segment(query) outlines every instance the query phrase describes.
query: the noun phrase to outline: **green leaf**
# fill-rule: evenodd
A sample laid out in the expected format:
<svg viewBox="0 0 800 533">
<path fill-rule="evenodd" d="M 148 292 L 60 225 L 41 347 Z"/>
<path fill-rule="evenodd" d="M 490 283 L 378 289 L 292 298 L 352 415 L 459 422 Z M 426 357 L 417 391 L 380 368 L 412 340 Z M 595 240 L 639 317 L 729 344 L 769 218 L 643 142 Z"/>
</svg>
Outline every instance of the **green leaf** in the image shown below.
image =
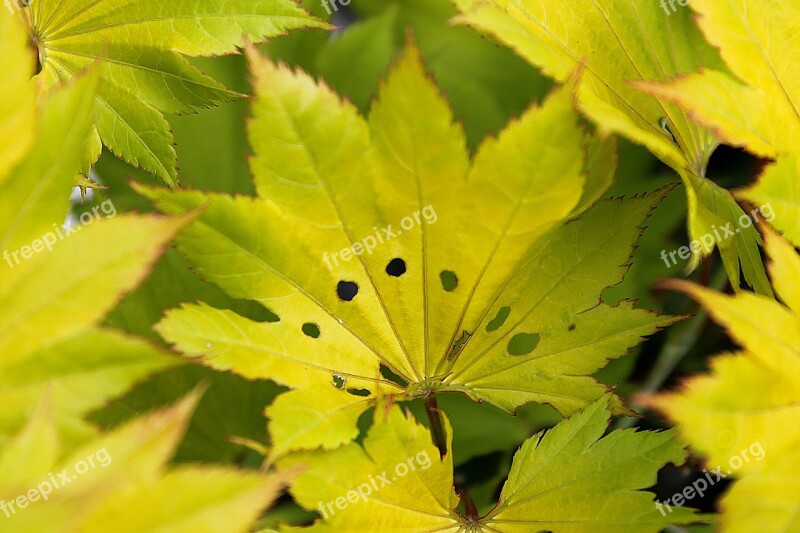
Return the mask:
<svg viewBox="0 0 800 533">
<path fill-rule="evenodd" d="M 800 159 L 800 70 L 792 57 L 773 44 L 800 32 L 800 11 L 795 3 L 779 3 L 760 0 L 744 0 L 740 2 L 716 2 L 701 0 L 690 5 L 701 15 L 697 20 L 709 41 L 718 48 L 731 72 L 719 68 L 704 70 L 668 83 L 649 85 L 650 92 L 680 105 L 699 122 L 716 131 L 719 136 L 731 144 L 744 147 L 760 156 L 779 160 L 767 168 L 757 183 L 739 192 L 738 197 L 774 211 L 770 222 L 796 244 L 800 244 L 800 232 L 797 225 L 800 203 L 796 177 Z"/>
<path fill-rule="evenodd" d="M 411 417 L 409 413 L 404 416 L 398 408 L 392 406 L 384 415 L 384 409 L 376 409 L 374 423 L 362 446 L 354 442 L 329 452 L 306 452 L 294 454 L 278 463 L 281 468 L 307 468 L 293 480 L 290 491 L 295 500 L 306 509 L 315 510 L 329 520 L 317 522 L 310 530 L 341 531 L 343 527 L 351 530 L 396 532 L 413 530 L 418 531 L 456 531 L 458 523 L 455 511 L 458 501 L 453 485 L 452 455 L 448 453 L 442 460 L 436 447 L 432 444 L 429 431 Z M 336 498 L 347 498 L 350 491 L 356 495 L 349 502 L 345 499 L 344 510 L 335 506 Z M 395 469 L 400 462 L 407 469 L 402 477 Z M 327 503 L 333 504 L 333 508 L 324 508 Z M 360 488 L 363 499 L 357 492 Z"/>
<path fill-rule="evenodd" d="M 798 513 L 797 485 L 789 479 L 800 463 L 800 432 L 796 422 L 800 413 L 800 298 L 797 289 L 800 273 L 800 257 L 792 246 L 771 230 L 766 230 L 766 249 L 771 259 L 770 272 L 777 294 L 786 306 L 759 295 L 745 292 L 732 296 L 684 282 L 675 283 L 675 287 L 689 294 L 700 302 L 742 348 L 739 352 L 722 354 L 711 361 L 711 374 L 691 378 L 680 391 L 659 395 L 653 404 L 677 422 L 680 433 L 694 448 L 707 457 L 710 466 L 741 478 L 723 498 L 721 524 L 725 531 L 738 532 L 751 531 L 755 527 L 768 532 L 791 531 L 796 528 Z"/>
<path fill-rule="evenodd" d="M 144 342 L 109 330 L 97 330 L 89 329 L 44 347 L 15 363 L 8 364 L 0 360 L 0 401 L 15 406 L 13 410 L 4 411 L 0 416 L 0 435 L 22 425 L 22 421 L 45 393 L 49 392 L 54 416 L 81 417 L 128 389 L 131 385 L 149 375 L 175 365 L 181 361 Z"/>
<path fill-rule="evenodd" d="M 357 420 L 364 410 L 364 405 L 371 399 L 351 394 L 343 394 L 335 388 L 307 388 L 296 390 L 280 395 L 264 413 L 270 418 L 269 433 L 274 445 L 271 450 L 271 455 L 278 458 L 288 451 L 300 449 L 314 449 L 322 442 L 323 448 L 334 448 L 354 440 L 358 435 Z M 324 435 L 324 441 L 320 440 L 320 435 Z"/>
<path fill-rule="evenodd" d="M 16 361 L 51 342 L 75 333 L 101 319 L 116 302 L 120 294 L 134 287 L 147 272 L 148 267 L 161 252 L 163 246 L 186 221 L 126 215 L 119 215 L 115 218 L 85 226 L 77 226 L 83 230 L 64 237 L 65 241 L 59 242 L 49 251 L 42 245 L 43 251 L 12 269 L 5 265 L 0 273 L 0 349 L 7 364 Z M 97 247 L 96 242 L 115 242 L 115 247 Z M 92 282 L 92 291 L 80 290 L 83 285 Z"/>
<path fill-rule="evenodd" d="M 466 28 L 451 24 L 450 19 L 457 13 L 450 0 L 355 0 L 347 6 L 356 17 L 328 38 L 319 39 L 319 32 L 302 32 L 279 38 L 261 47 L 269 56 L 302 68 L 311 74 L 320 77 L 341 95 L 354 103 L 362 112 L 366 112 L 379 87 L 380 80 L 393 58 L 401 53 L 411 31 L 422 55 L 435 78 L 452 103 L 456 119 L 463 122 L 469 148 L 474 151 L 486 134 L 499 132 L 510 118 L 523 112 L 533 100 L 542 100 L 551 83 L 511 52 L 495 45 Z M 322 18 L 327 14 L 320 0 L 305 0 L 302 5 Z M 337 15 L 328 5 L 328 10 Z"/>
<path fill-rule="evenodd" d="M 580 532 L 629 532 L 661 531 L 668 523 L 685 523 L 694 521 L 692 510 L 680 508 L 665 516 L 655 507 L 651 494 L 637 490 L 653 486 L 659 468 L 668 462 L 681 464 L 687 453 L 674 441 L 674 431 L 657 432 L 626 430 L 614 431 L 604 437 L 608 422 L 608 398 L 604 398 L 587 407 L 581 412 L 544 434 L 539 434 L 528 440 L 516 454 L 508 480 L 502 490 L 499 506 L 483 519 L 488 530 L 513 531 L 549 530 L 555 532 L 567 531 Z"/>
<path fill-rule="evenodd" d="M 0 454 L 0 470 L 5 474 L 0 481 L 0 499 L 3 505 L 3 530 L 12 533 L 43 531 L 55 533 L 79 533 L 117 531 L 154 531 L 165 528 L 171 531 L 246 532 L 255 519 L 260 509 L 275 497 L 285 481 L 285 476 L 265 477 L 255 473 L 241 473 L 231 469 L 194 467 L 190 468 L 168 469 L 166 464 L 185 430 L 200 395 L 194 393 L 171 408 L 138 419 L 110 433 L 102 434 L 95 432 L 79 445 L 67 448 L 58 440 L 46 400 L 42 402 L 27 426 Z M 21 476 L 10 470 L 12 463 Z"/>
<path fill-rule="evenodd" d="M 177 162 L 172 134 L 162 113 L 189 113 L 240 97 L 190 65 L 181 54 L 192 56 L 209 56 L 233 53 L 247 41 L 259 41 L 299 28 L 326 28 L 327 24 L 311 17 L 289 0 L 270 0 L 263 2 L 248 0 L 179 0 L 162 5 L 142 0 L 107 0 L 90 3 L 80 0 L 40 0 L 24 11 L 39 53 L 42 71 L 39 77 L 46 89 L 68 81 L 98 61 L 102 80 L 96 101 L 99 137 L 116 155 L 173 185 L 177 184 Z M 96 147 L 91 151 L 95 160 L 99 153 Z"/>
<path fill-rule="evenodd" d="M 712 243 L 693 250 L 692 269 L 718 245 L 732 284 L 738 288 L 740 267 L 749 284 L 762 294 L 771 295 L 763 265 L 757 252 L 758 234 L 751 228 L 731 239 L 720 239 L 709 229 L 713 221 L 738 227 L 738 220 L 744 213 L 728 193 L 705 177 L 708 160 L 720 142 L 711 130 L 695 124 L 689 115 L 666 98 L 647 94 L 652 81 L 664 81 L 703 67 L 723 69 L 724 65 L 716 52 L 704 39 L 687 8 L 673 12 L 655 1 L 631 2 L 623 0 L 579 1 L 566 5 L 557 0 L 534 2 L 522 0 L 458 0 L 464 14 L 458 20 L 493 35 L 556 80 L 565 81 L 577 67 L 583 70 L 578 93 L 579 108 L 603 130 L 619 133 L 645 146 L 678 172 L 686 186 L 689 203 L 688 231 L 692 241 L 704 242 L 710 238 Z"/>
<path fill-rule="evenodd" d="M 26 46 L 27 37 L 23 26 L 12 15 L 10 11 L 2 10 L 0 17 L 0 56 L 2 60 L 0 71 L 0 183 L 14 164 L 27 152 L 34 138 L 36 125 L 35 118 L 35 94 L 29 88 L 28 81 L 33 74 L 34 66 L 34 56 Z"/>
<path fill-rule="evenodd" d="M 0 246 L 4 255 L 0 271 L 0 396 L 9 406 L 0 417 L 0 441 L 21 428 L 44 394 L 49 394 L 53 403 L 51 414 L 65 441 L 76 442 L 92 431 L 79 418 L 153 372 L 175 365 L 178 360 L 143 342 L 95 326 L 122 293 L 135 286 L 167 242 L 187 220 L 118 215 L 111 203 L 95 210 L 88 221 L 70 228 L 64 223 L 69 210 L 69 198 L 91 130 L 91 114 L 98 73 L 92 72 L 42 99 L 35 119 L 37 135 L 12 172 L 0 180 Z M 12 89 L 30 91 L 27 86 Z"/>
<path fill-rule="evenodd" d="M 77 80 L 75 84 L 53 94 L 43 105 L 37 118 L 36 141 L 10 175 L 0 183 L 0 248 L 10 253 L 54 230 L 54 223 L 63 223 L 68 207 L 68 196 L 80 165 L 80 157 L 90 132 L 92 100 L 97 81 L 96 73 Z M 4 257 L 3 270 L 12 269 L 20 260 L 19 255 L 10 259 Z M 27 86 L 18 90 L 29 91 Z"/>
<path fill-rule="evenodd" d="M 509 477 L 504 486 L 498 503 L 488 515 L 470 521 L 456 512 L 458 501 L 452 488 L 453 478 L 450 450 L 441 461 L 426 430 L 412 419 L 403 417 L 397 409 L 391 409 L 385 419 L 380 409 L 363 446 L 353 443 L 331 452 L 307 452 L 295 454 L 280 463 L 284 466 L 304 466 L 310 469 L 294 479 L 291 491 L 296 500 L 309 510 L 317 510 L 321 517 L 309 531 L 340 531 L 344 529 L 394 532 L 409 531 L 462 531 L 527 532 L 531 531 L 574 532 L 658 532 L 671 523 L 687 523 L 695 520 L 693 511 L 679 507 L 666 516 L 659 512 L 650 494 L 640 491 L 655 482 L 657 470 L 667 462 L 681 463 L 687 454 L 674 440 L 673 432 L 637 432 L 633 430 L 620 430 L 603 437 L 608 423 L 610 404 L 607 395 L 547 432 L 540 433 L 525 442 L 515 456 Z"/>
<path fill-rule="evenodd" d="M 597 149 L 613 147 L 608 141 L 592 140 L 579 125 L 568 89 L 554 93 L 541 108 L 533 107 L 496 138 L 485 141 L 471 166 L 463 137 L 446 104 L 425 74 L 417 51 L 411 47 L 391 73 L 367 122 L 323 84 L 251 54 L 257 92 L 250 132 L 256 154 L 252 161 L 258 198 L 140 188 L 167 213 L 184 213 L 205 206 L 203 213 L 178 238 L 178 247 L 198 268 L 201 275 L 233 296 L 261 302 L 281 319 L 267 324 L 204 304 L 187 304 L 169 313 L 156 329 L 185 354 L 214 368 L 298 388 L 303 398 L 334 395 L 333 386 L 367 391 L 373 398 L 390 393 L 408 399 L 436 391 L 458 391 L 511 411 L 528 402 L 548 403 L 567 415 L 601 397 L 607 389 L 589 376 L 673 319 L 634 309 L 630 301 L 613 308 L 601 303 L 600 292 L 622 280 L 641 225 L 666 190 L 632 199 L 605 201 L 585 210 L 607 185 L 614 163 Z M 336 446 L 353 426 L 331 434 L 314 433 L 316 440 L 302 439 L 303 447 Z M 333 255 L 363 240 L 361 254 L 348 261 Z M 296 427 L 312 427 L 327 410 L 318 408 Z M 336 293 L 344 282 L 359 287 L 351 301 Z M 407 272 L 395 277 L 386 271 L 391 262 L 403 261 Z M 368 254 L 363 248 L 369 235 L 375 242 Z M 336 406 L 355 402 L 343 393 Z M 348 407 L 350 425 L 357 414 Z M 384 233 L 396 233 L 380 245 Z M 532 346 L 515 346 L 526 338 Z M 381 368 L 397 375 L 396 383 Z M 283 451 L 289 444 L 272 442 Z"/>
<path fill-rule="evenodd" d="M 580 65 L 585 64 L 579 95 L 580 108 L 602 128 L 620 133 L 645 146 L 680 173 L 689 172 L 702 177 L 707 161 L 718 142 L 710 131 L 696 125 L 678 107 L 648 95 L 637 89 L 632 82 L 650 80 L 665 80 L 701 66 L 723 66 L 713 47 L 706 43 L 687 9 L 666 16 L 658 2 L 630 2 L 622 0 L 578 1 L 565 5 L 555 0 L 532 2 L 524 0 L 458 0 L 463 12 L 459 20 L 496 37 L 555 79 L 563 81 Z M 662 127 L 662 118 L 666 119 L 670 131 Z"/>
<path fill-rule="evenodd" d="M 800 139 L 800 68 L 783 47 L 773 45 L 775 40 L 794 35 L 800 27 L 800 7 L 795 3 L 764 0 L 741 0 L 737 2 L 721 2 L 713 0 L 699 0 L 691 2 L 691 8 L 700 14 L 699 24 L 711 44 L 717 46 L 730 72 L 723 65 L 707 65 L 709 69 L 683 77 L 670 83 L 649 85 L 652 92 L 662 98 L 678 103 L 701 122 L 732 144 L 743 146 L 764 157 L 774 157 L 780 153 L 797 152 Z"/>
<path fill-rule="evenodd" d="M 765 213 L 765 219 L 782 232 L 796 246 L 800 246 L 800 191 L 797 178 L 800 173 L 800 153 L 783 156 L 765 170 L 754 185 L 737 193 L 738 198 L 746 200 L 759 207 Z"/>
</svg>

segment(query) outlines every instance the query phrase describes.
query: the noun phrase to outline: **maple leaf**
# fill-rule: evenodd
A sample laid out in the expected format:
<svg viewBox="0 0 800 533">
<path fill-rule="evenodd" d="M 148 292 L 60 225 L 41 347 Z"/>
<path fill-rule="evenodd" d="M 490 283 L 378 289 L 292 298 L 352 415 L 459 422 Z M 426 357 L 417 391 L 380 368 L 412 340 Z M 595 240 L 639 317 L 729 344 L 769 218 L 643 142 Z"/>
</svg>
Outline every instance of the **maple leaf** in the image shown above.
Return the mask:
<svg viewBox="0 0 800 533">
<path fill-rule="evenodd" d="M 246 531 L 262 507 L 275 496 L 285 480 L 219 468 L 182 468 L 165 471 L 200 395 L 196 394 L 160 414 L 144 417 L 104 435 L 81 418 L 150 374 L 177 364 L 178 360 L 148 343 L 96 325 L 121 294 L 135 286 L 162 251 L 164 245 L 188 219 L 124 215 L 71 228 L 62 225 L 68 211 L 69 197 L 91 127 L 97 71 L 79 77 L 35 104 L 28 82 L 35 60 L 26 49 L 24 28 L 5 10 L 0 10 L 0 72 L 4 72 L 0 100 L 16 104 L 0 108 L 0 139 L 12 142 L 20 131 L 19 143 L 0 154 L 0 249 L 4 249 L 0 273 L 0 398 L 6 407 L 0 416 L 0 517 L 4 533 L 44 531 L 56 533 L 145 531 L 167 526 L 172 531 Z"/>
<path fill-rule="evenodd" d="M 698 20 L 709 41 L 718 48 L 730 71 L 710 68 L 666 84 L 653 84 L 649 86 L 651 92 L 681 105 L 698 121 L 712 128 L 730 144 L 745 147 L 757 155 L 768 158 L 778 158 L 778 162 L 768 168 L 756 184 L 740 192 L 737 196 L 761 206 L 770 205 L 776 214 L 772 224 L 785 233 L 794 244 L 800 245 L 800 190 L 797 177 L 800 171 L 800 67 L 786 48 L 800 32 L 800 7 L 794 2 L 777 2 L 758 0 L 743 0 L 739 2 L 721 2 L 705 0 L 693 1 L 690 6 L 701 15 Z"/>
<path fill-rule="evenodd" d="M 188 220 L 126 215 L 69 228 L 64 223 L 69 207 L 69 196 L 91 126 L 91 115 L 97 72 L 86 75 L 49 95 L 37 105 L 31 97 L 28 73 L 33 70 L 34 58 L 26 49 L 24 29 L 6 10 L 0 10 L 1 46 L 9 52 L 0 58 L 0 69 L 8 83 L 0 83 L 0 101 L 18 103 L 0 115 L 0 138 L 12 144 L 20 131 L 19 143 L 0 160 L 0 299 L 0 397 L 11 407 L 0 414 L 0 436 L 19 429 L 44 392 L 50 390 L 57 420 L 84 415 L 153 372 L 179 364 L 179 360 L 145 342 L 95 325 L 124 293 L 136 285 L 168 241 Z"/>
<path fill-rule="evenodd" d="M 236 372 L 249 379 L 270 379 L 297 389 L 273 406 L 273 454 L 294 448 L 335 447 L 355 436 L 355 419 L 382 394 L 414 399 L 435 392 L 462 392 L 477 400 L 486 400 L 510 412 L 529 402 L 547 403 L 568 415 L 601 397 L 607 389 L 590 375 L 674 319 L 638 309 L 628 300 L 614 307 L 601 303 L 600 292 L 621 281 L 642 223 L 666 190 L 628 199 L 594 200 L 604 192 L 613 171 L 613 145 L 587 135 L 579 124 L 569 85 L 512 123 L 495 139 L 487 139 L 471 164 L 462 130 L 453 123 L 449 108 L 425 74 L 417 50 L 411 46 L 390 74 L 366 122 L 353 107 L 314 80 L 249 52 L 257 95 L 249 131 L 256 154 L 251 163 L 259 198 L 137 187 L 167 213 L 185 213 L 204 206 L 203 213 L 176 240 L 179 249 L 198 267 L 199 273 L 234 297 L 259 301 L 279 316 L 279 322 L 261 323 L 206 304 L 187 304 L 168 313 L 156 330 L 184 354 L 218 370 Z M 339 250 L 357 248 L 351 260 L 330 258 Z M 618 397 L 613 407 L 623 413 Z"/>
<path fill-rule="evenodd" d="M 163 114 L 186 114 L 243 96 L 229 90 L 191 65 L 184 56 L 207 56 L 234 53 L 246 40 L 259 41 L 296 28 L 327 28 L 328 24 L 312 17 L 290 0 L 176 0 L 168 2 L 153 2 L 145 0 L 35 0 L 20 10 L 38 51 L 41 71 L 36 77 L 45 89 L 64 84 L 98 61 L 101 80 L 95 97 L 96 129 L 82 167 L 84 174 L 100 154 L 101 142 L 118 156 L 173 185 L 177 183 L 177 162 L 171 130 Z"/>
<path fill-rule="evenodd" d="M 46 531 L 53 533 L 89 533 L 154 531 L 165 528 L 175 532 L 205 531 L 222 533 L 245 532 L 257 516 L 259 510 L 275 497 L 291 473 L 270 477 L 218 467 L 167 467 L 167 463 L 181 439 L 200 395 L 194 393 L 171 407 L 127 423 L 108 433 L 101 433 L 87 426 L 76 443 L 61 439 L 52 408 L 52 400 L 45 395 L 24 427 L 10 439 L 0 452 L 0 516 L 4 532 L 19 533 Z"/>
<path fill-rule="evenodd" d="M 580 109 L 602 129 L 619 133 L 644 146 L 677 171 L 686 187 L 689 202 L 688 229 L 691 240 L 700 243 L 700 247 L 692 250 L 691 269 L 718 246 L 729 277 L 736 288 L 740 283 L 740 266 L 748 283 L 761 293 L 772 295 L 758 250 L 761 238 L 752 226 L 742 226 L 737 222 L 744 213 L 729 192 L 705 177 L 707 162 L 720 142 L 712 131 L 693 122 L 690 116 L 665 98 L 659 98 L 642 91 L 648 81 L 664 81 L 702 67 L 725 69 L 716 51 L 704 39 L 687 9 L 665 14 L 658 1 L 600 0 L 582 0 L 566 3 L 556 0 L 458 0 L 463 13 L 457 20 L 493 35 L 556 80 L 564 81 L 575 68 L 585 68 L 578 95 Z M 729 238 L 714 234 L 713 229 L 728 224 L 741 230 Z"/>
<path fill-rule="evenodd" d="M 547 432 L 541 432 L 528 439 L 516 453 L 508 480 L 503 487 L 498 504 L 484 517 L 463 517 L 456 511 L 459 501 L 453 488 L 453 469 L 450 445 L 446 455 L 441 459 L 427 429 L 393 407 L 385 417 L 382 409 L 376 410 L 374 424 L 362 444 L 352 443 L 330 452 L 301 452 L 281 460 L 280 466 L 309 468 L 294 478 L 290 492 L 305 509 L 318 511 L 321 518 L 310 528 L 285 529 L 289 531 L 470 531 L 519 532 L 541 531 L 564 532 L 658 532 L 671 523 L 685 523 L 697 520 L 693 511 L 681 507 L 666 515 L 658 511 L 650 494 L 639 490 L 653 485 L 658 469 L 668 462 L 682 463 L 687 453 L 675 442 L 673 430 L 662 432 L 619 430 L 604 436 L 611 408 L 609 396 L 604 396 Z"/>
<path fill-rule="evenodd" d="M 800 295 L 800 260 L 795 249 L 772 230 L 767 229 L 765 246 L 771 260 L 769 268 L 776 292 L 785 305 L 759 295 L 745 292 L 731 296 L 684 282 L 673 282 L 673 286 L 696 298 L 744 349 L 738 352 L 723 354 L 712 361 L 710 375 L 690 379 L 680 391 L 661 395 L 653 404 L 677 421 L 680 433 L 694 448 L 707 457 L 710 467 L 741 478 L 722 499 L 721 523 L 725 532 L 763 531 L 768 532 L 794 531 L 798 525 L 800 490 L 795 478 L 800 459 L 800 428 L 797 423 L 800 412 Z"/>
</svg>

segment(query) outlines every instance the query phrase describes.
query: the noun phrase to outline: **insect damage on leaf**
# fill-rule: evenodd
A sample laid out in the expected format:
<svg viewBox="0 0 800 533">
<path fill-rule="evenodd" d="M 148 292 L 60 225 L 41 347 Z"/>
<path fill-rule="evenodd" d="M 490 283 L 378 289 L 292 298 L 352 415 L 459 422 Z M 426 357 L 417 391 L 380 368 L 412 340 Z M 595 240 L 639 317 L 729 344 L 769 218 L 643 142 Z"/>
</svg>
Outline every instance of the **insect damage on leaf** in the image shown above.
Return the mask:
<svg viewBox="0 0 800 533">
<path fill-rule="evenodd" d="M 587 157 L 587 149 L 595 140 L 582 126 L 573 104 L 573 83 L 553 93 L 541 106 L 534 106 L 497 136 L 486 140 L 471 161 L 461 129 L 455 125 L 448 106 L 424 70 L 418 51 L 412 45 L 391 71 L 367 120 L 320 82 L 248 51 L 256 92 L 249 132 L 256 154 L 251 162 L 258 198 L 137 187 L 163 211 L 175 214 L 206 205 L 198 220 L 178 238 L 178 247 L 208 279 L 236 298 L 255 299 L 282 317 L 280 322 L 265 324 L 201 303 L 170 311 L 156 329 L 186 355 L 213 367 L 288 385 L 299 402 L 336 388 L 369 391 L 369 397 L 342 398 L 345 407 L 313 415 L 350 424 L 382 395 L 406 400 L 436 392 L 461 392 L 478 401 L 488 401 L 510 412 L 529 402 L 549 404 L 568 416 L 605 394 L 608 388 L 591 377 L 593 373 L 675 319 L 635 308 L 629 301 L 612 307 L 601 302 L 600 292 L 622 280 L 643 222 L 668 190 L 583 205 L 584 199 L 601 197 L 610 182 L 597 174 L 614 172 L 606 157 Z M 332 446 L 325 433 L 301 444 Z M 289 449 L 282 435 L 272 435 L 277 449 Z M 618 397 L 612 397 L 613 409 L 625 412 Z M 214 350 L 202 348 L 210 340 Z"/>
</svg>

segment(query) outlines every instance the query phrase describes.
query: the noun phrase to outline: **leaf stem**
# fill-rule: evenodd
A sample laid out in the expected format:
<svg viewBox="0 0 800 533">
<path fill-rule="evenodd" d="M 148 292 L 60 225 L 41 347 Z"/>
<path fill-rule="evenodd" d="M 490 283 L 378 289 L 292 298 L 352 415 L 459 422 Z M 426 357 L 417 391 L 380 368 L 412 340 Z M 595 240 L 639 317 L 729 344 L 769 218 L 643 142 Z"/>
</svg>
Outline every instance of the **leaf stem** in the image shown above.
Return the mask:
<svg viewBox="0 0 800 533">
<path fill-rule="evenodd" d="M 477 507 L 465 488 L 457 486 L 456 491 L 460 499 L 464 504 L 464 517 L 470 524 L 476 524 L 480 522 L 480 516 Z"/>
<path fill-rule="evenodd" d="M 429 420 L 434 442 L 438 449 L 442 458 L 447 454 L 447 444 L 441 414 L 438 405 L 435 392 L 431 390 L 427 392 L 424 399 L 426 411 Z"/>
</svg>

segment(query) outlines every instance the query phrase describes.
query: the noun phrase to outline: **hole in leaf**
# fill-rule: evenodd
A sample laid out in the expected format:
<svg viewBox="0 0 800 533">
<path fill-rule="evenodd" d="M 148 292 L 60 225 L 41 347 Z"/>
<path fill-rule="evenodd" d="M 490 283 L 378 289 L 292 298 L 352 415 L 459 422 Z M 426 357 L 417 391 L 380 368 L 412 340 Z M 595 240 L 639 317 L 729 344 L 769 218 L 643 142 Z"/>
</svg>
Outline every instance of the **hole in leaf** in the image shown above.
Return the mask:
<svg viewBox="0 0 800 533">
<path fill-rule="evenodd" d="M 347 379 L 344 377 L 338 374 L 333 374 L 333 381 L 332 379 L 333 386 L 337 388 L 337 389 L 344 390 Z"/>
<path fill-rule="evenodd" d="M 395 277 L 399 277 L 403 275 L 406 271 L 406 264 L 404 260 L 400 258 L 395 258 L 390 261 L 386 268 L 386 273 L 391 276 Z"/>
<path fill-rule="evenodd" d="M 452 292 L 457 287 L 458 283 L 458 279 L 455 273 L 451 271 L 446 270 L 441 272 L 440 276 L 444 290 L 448 292 Z"/>
<path fill-rule="evenodd" d="M 401 377 L 396 374 L 388 367 L 382 363 L 380 365 L 380 372 L 383 377 L 388 380 L 399 385 L 404 388 L 408 386 L 408 383 Z"/>
<path fill-rule="evenodd" d="M 493 319 L 487 324 L 486 329 L 487 332 L 491 332 L 497 330 L 504 324 L 510 313 L 510 307 L 504 306 L 498 310 L 498 312 L 494 319 Z"/>
<path fill-rule="evenodd" d="M 370 392 L 369 390 L 365 389 L 348 388 L 347 391 L 350 394 L 355 396 L 364 397 L 369 396 Z"/>
<path fill-rule="evenodd" d="M 349 281 L 340 281 L 337 286 L 337 294 L 340 299 L 344 301 L 352 301 L 358 293 L 359 288 L 357 284 L 353 282 Z"/>
<path fill-rule="evenodd" d="M 302 330 L 305 335 L 312 338 L 318 338 L 320 334 L 320 330 L 318 325 L 313 323 L 306 323 L 302 325 Z"/>
<path fill-rule="evenodd" d="M 454 343 L 449 352 L 447 356 L 447 361 L 453 361 L 461 352 L 465 347 L 471 336 L 465 329 L 461 335 Z"/>
<path fill-rule="evenodd" d="M 518 333 L 512 337 L 508 344 L 507 348 L 510 355 L 515 356 L 520 356 L 529 354 L 535 349 L 539 342 L 540 337 L 538 333 Z"/>
</svg>

